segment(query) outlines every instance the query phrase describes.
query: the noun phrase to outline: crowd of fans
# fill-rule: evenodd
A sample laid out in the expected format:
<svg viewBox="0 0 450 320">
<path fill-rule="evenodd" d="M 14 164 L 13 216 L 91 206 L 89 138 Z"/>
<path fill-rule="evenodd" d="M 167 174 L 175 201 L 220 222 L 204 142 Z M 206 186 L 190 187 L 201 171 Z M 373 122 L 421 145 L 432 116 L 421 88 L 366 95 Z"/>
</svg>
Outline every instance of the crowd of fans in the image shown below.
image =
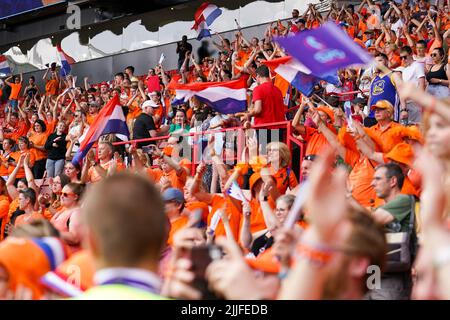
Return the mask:
<svg viewBox="0 0 450 320">
<path fill-rule="evenodd" d="M 271 23 L 261 38 L 246 39 L 241 29 L 229 40 L 216 33 L 213 44 L 219 53 L 215 53 L 204 42 L 195 56 L 186 36 L 177 44 L 178 70 L 166 71 L 161 63 L 142 76 L 135 75 L 133 64 L 101 83 L 77 85 L 74 76 L 61 77 L 53 64 L 44 75 L 45 89 L 37 86 L 32 76 L 25 85 L 22 75 L 8 77 L 1 86 L 0 135 L 2 146 L 0 157 L 0 299 L 54 299 L 72 297 L 87 299 L 409 299 L 450 299 L 450 236 L 448 216 L 450 208 L 450 118 L 448 40 L 450 26 L 449 1 L 385 1 L 376 4 L 369 0 L 363 0 L 359 6 L 334 6 L 324 15 L 311 4 L 303 15 L 295 9 L 290 20 Z M 309 98 L 285 84 L 263 61 L 287 56 L 273 38 L 310 30 L 330 20 L 340 25 L 354 41 L 374 55 L 375 65 L 339 70 L 339 85 L 320 82 Z M 195 97 L 183 104 L 173 104 L 176 85 L 200 82 L 221 82 L 244 78 L 248 86 L 248 110 L 235 114 L 221 114 Z M 117 95 L 133 142 L 122 142 L 113 134 L 102 136 L 80 164 L 72 160 L 103 107 Z M 200 147 L 199 159 L 192 159 L 192 147 Z M 191 137 L 209 130 L 213 133 Z M 287 144 L 288 134 L 295 143 Z"/>
</svg>

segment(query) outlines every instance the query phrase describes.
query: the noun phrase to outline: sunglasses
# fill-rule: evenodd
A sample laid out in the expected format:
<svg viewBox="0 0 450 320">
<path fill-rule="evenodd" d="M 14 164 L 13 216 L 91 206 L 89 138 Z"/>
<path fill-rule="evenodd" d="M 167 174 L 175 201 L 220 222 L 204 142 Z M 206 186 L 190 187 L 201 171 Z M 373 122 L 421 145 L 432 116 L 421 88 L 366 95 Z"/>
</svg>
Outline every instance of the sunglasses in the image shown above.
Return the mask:
<svg viewBox="0 0 450 320">
<path fill-rule="evenodd" d="M 73 193 L 67 193 L 63 192 L 62 191 L 61 196 L 67 197 L 71 196 L 75 196 L 77 194 Z"/>
<path fill-rule="evenodd" d="M 439 56 L 435 53 L 432 53 L 431 56 L 432 57 L 436 57 Z"/>
<path fill-rule="evenodd" d="M 400 56 L 400 58 L 403 60 L 405 60 L 409 57 L 407 56 Z"/>
<path fill-rule="evenodd" d="M 312 154 L 311 155 L 307 155 L 302 159 L 305 160 L 310 161 L 314 161 L 316 159 L 316 155 Z"/>
</svg>

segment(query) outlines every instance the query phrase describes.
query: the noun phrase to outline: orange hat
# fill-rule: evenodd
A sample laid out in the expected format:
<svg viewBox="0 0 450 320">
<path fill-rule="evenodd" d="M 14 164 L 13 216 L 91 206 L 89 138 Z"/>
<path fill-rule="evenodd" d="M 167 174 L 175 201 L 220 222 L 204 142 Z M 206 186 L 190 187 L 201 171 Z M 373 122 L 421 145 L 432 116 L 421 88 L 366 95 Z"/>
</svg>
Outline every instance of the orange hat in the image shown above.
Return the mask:
<svg viewBox="0 0 450 320">
<path fill-rule="evenodd" d="M 418 126 L 413 126 L 415 125 L 406 127 L 406 137 L 412 140 L 415 140 L 422 144 L 424 144 L 424 139 L 420 130 Z"/>
<path fill-rule="evenodd" d="M 281 265 L 274 255 L 273 252 L 272 248 L 270 248 L 257 256 L 257 257 L 252 259 L 250 258 L 246 259 L 247 264 L 252 268 L 261 271 L 268 273 L 279 273 L 281 269 Z"/>
<path fill-rule="evenodd" d="M 375 103 L 375 104 L 371 106 L 371 110 L 373 110 L 377 108 L 383 109 L 387 109 L 393 114 L 394 107 L 393 106 L 389 101 L 385 100 L 380 100 Z"/>
<path fill-rule="evenodd" d="M 94 279 L 95 267 L 93 258 L 89 250 L 82 250 L 72 255 L 69 259 L 64 262 L 54 271 L 49 272 L 41 278 L 41 282 L 48 288 L 65 297 L 73 297 L 80 294 L 94 285 Z M 79 277 L 75 283 L 71 278 L 74 274 L 74 269 L 77 273 L 75 274 Z"/>
<path fill-rule="evenodd" d="M 414 158 L 414 153 L 413 149 L 410 144 L 404 143 L 400 143 L 396 145 L 395 145 L 393 149 L 388 153 L 386 154 L 386 158 L 390 159 L 390 160 L 404 164 L 410 166 L 412 165 Z"/>
<path fill-rule="evenodd" d="M 319 106 L 318 108 L 317 106 L 317 111 L 321 111 L 327 114 L 328 117 L 330 118 L 331 122 L 334 122 L 334 114 L 333 110 L 330 109 L 330 108 L 323 106 Z"/>
<path fill-rule="evenodd" d="M 0 266 L 4 268 L 9 275 L 8 286 L 10 290 L 15 291 L 19 285 L 23 286 L 32 291 L 32 298 L 36 300 L 40 299 L 44 293 L 44 289 L 40 282 L 40 278 L 48 272 L 54 269 L 65 260 L 67 256 L 67 252 L 63 244 L 59 239 L 50 237 L 42 238 L 36 238 L 30 239 L 10 237 L 0 243 Z"/>
<path fill-rule="evenodd" d="M 249 180 L 250 189 L 252 192 L 254 185 L 255 185 L 257 181 L 262 180 L 262 178 L 260 172 L 255 172 L 257 173 L 252 174 Z"/>
</svg>

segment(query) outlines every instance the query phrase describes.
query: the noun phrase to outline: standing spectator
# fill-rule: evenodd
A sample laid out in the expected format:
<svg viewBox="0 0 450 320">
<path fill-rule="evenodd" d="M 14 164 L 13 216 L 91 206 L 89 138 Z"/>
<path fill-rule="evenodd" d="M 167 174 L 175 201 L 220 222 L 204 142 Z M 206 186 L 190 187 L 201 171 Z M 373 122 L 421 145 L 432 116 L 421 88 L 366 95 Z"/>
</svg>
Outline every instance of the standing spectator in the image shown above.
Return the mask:
<svg viewBox="0 0 450 320">
<path fill-rule="evenodd" d="M 404 82 L 408 82 L 412 83 L 417 86 L 418 89 L 425 90 L 425 74 L 423 64 L 413 60 L 412 49 L 408 46 L 406 46 L 401 49 L 400 56 L 403 62 L 404 68 L 402 71 L 402 79 Z M 408 123 L 413 124 L 419 124 L 421 121 L 421 111 L 419 107 L 414 102 L 410 101 L 403 102 L 407 108 L 405 108 L 408 113 Z"/>
<path fill-rule="evenodd" d="M 428 83 L 427 91 L 438 98 L 446 98 L 450 96 L 450 91 L 449 87 L 450 83 L 450 64 L 445 59 L 445 54 L 443 48 L 435 48 L 431 55 L 433 62 L 431 67 L 426 74 L 426 78 Z"/>
<path fill-rule="evenodd" d="M 372 213 L 375 220 L 386 228 L 388 232 L 412 232 L 415 230 L 409 230 L 409 226 L 412 204 L 411 196 L 402 194 L 401 191 L 405 177 L 401 168 L 396 164 L 390 163 L 378 166 L 375 172 L 372 184 L 376 192 L 378 197 L 384 200 L 386 204 L 378 208 Z M 411 271 L 410 269 L 403 272 L 392 273 L 388 272 L 384 273 L 381 278 L 381 288 L 373 290 L 368 294 L 368 299 L 381 299 L 398 300 L 409 299 L 412 287 Z"/>
<path fill-rule="evenodd" d="M 143 139 L 156 137 L 157 135 L 156 127 L 154 122 L 153 115 L 158 107 L 160 106 L 152 100 L 146 100 L 141 106 L 142 112 L 136 119 L 134 123 L 133 132 L 133 139 Z M 144 146 L 151 144 L 156 144 L 156 141 L 148 141 L 146 142 L 140 142 L 137 144 L 138 148 L 142 148 Z"/>
<path fill-rule="evenodd" d="M 182 65 L 183 65 L 186 55 L 187 52 L 192 52 L 192 46 L 191 44 L 187 42 L 187 36 L 183 35 L 181 41 L 177 43 L 176 53 L 179 55 L 178 62 L 178 70 L 180 70 Z M 188 59 L 186 66 L 185 67 L 187 71 L 189 68 L 189 61 Z"/>
<path fill-rule="evenodd" d="M 128 75 L 129 80 L 132 82 L 139 82 L 139 79 L 134 75 L 135 69 L 133 66 L 129 66 L 125 68 L 124 73 Z"/>
<path fill-rule="evenodd" d="M 285 107 L 282 94 L 279 88 L 275 87 L 270 77 L 270 73 L 268 67 L 262 64 L 256 71 L 256 78 L 258 85 L 253 91 L 253 95 L 252 99 L 253 105 L 247 115 L 248 121 L 252 116 L 254 119 L 254 124 L 258 125 L 276 122 L 281 122 L 286 120 L 285 115 Z M 273 126 L 268 129 L 273 129 L 280 126 Z M 267 142 L 270 142 L 270 136 L 269 134 Z M 280 138 L 283 135 L 279 135 Z"/>
<path fill-rule="evenodd" d="M 52 178 L 62 173 L 64 168 L 66 149 L 66 144 L 65 123 L 61 121 L 58 124 L 56 128 L 56 132 L 50 134 L 47 139 L 45 144 L 45 148 L 48 153 L 46 164 L 47 177 Z"/>
<path fill-rule="evenodd" d="M 11 78 L 13 77 L 12 75 L 5 80 L 6 85 L 7 85 L 11 88 L 11 92 L 9 96 L 8 104 L 12 107 L 13 112 L 17 112 L 18 108 L 18 101 L 22 87 L 23 77 L 21 73 L 19 78 L 19 76 L 15 76 L 14 79 L 14 83 L 10 82 Z M 5 113 L 7 112 L 5 108 Z"/>
<path fill-rule="evenodd" d="M 45 146 L 45 142 L 47 141 L 48 134 L 46 131 L 46 127 L 45 122 L 38 118 L 33 125 L 34 131 L 31 131 L 31 135 L 29 138 L 31 151 L 34 153 L 35 163 L 33 167 L 33 174 L 36 179 L 41 179 L 45 171 L 47 154 Z"/>
<path fill-rule="evenodd" d="M 387 68 L 388 64 L 388 59 L 386 55 L 382 53 L 378 53 L 375 57 L 375 62 L 378 64 L 376 72 L 377 74 L 373 80 L 370 87 L 369 106 L 375 105 L 380 100 L 387 100 L 393 105 L 394 109 L 393 117 L 396 122 L 399 118 L 399 99 L 396 87 L 397 88 L 401 81 L 399 74 L 392 71 Z M 365 126 L 371 126 L 375 124 L 375 115 L 373 109 L 365 119 L 364 122 Z"/>
<path fill-rule="evenodd" d="M 46 82 L 45 87 L 46 95 L 52 97 L 59 95 L 58 94 L 59 86 L 59 78 L 57 73 L 56 70 L 48 68 L 45 73 L 42 79 Z M 50 79 L 47 78 L 48 74 L 48 73 L 51 69 L 51 72 Z"/>
<path fill-rule="evenodd" d="M 36 84 L 34 75 L 29 78 L 28 86 L 24 88 L 24 95 L 25 95 L 27 100 L 33 99 L 37 94 L 40 94 L 39 88 Z"/>
</svg>

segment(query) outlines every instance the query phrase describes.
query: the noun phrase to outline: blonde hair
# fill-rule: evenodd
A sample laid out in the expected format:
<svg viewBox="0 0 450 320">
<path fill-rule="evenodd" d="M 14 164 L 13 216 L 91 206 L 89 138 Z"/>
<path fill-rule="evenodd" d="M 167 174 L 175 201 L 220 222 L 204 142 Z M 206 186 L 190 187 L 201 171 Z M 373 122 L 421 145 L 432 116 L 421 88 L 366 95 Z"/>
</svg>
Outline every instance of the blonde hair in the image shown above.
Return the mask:
<svg viewBox="0 0 450 320">
<path fill-rule="evenodd" d="M 272 142 L 268 144 L 266 148 L 269 149 L 277 149 L 279 153 L 280 163 L 280 167 L 288 167 L 291 163 L 291 155 L 290 151 L 288 147 L 285 143 L 281 142 Z"/>
</svg>

